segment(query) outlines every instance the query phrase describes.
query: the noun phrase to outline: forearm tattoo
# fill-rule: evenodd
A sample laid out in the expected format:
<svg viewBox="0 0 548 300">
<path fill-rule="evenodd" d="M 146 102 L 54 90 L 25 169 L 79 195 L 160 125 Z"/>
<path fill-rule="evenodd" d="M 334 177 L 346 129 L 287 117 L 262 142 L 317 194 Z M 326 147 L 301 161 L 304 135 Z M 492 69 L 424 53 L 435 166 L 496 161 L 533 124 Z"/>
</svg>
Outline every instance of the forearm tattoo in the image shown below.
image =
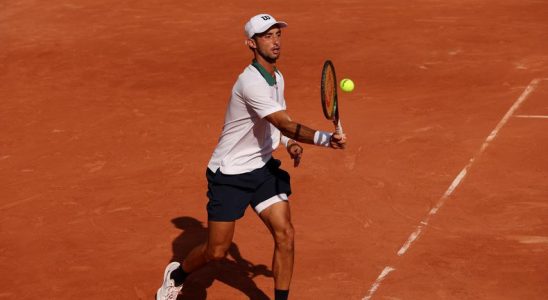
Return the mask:
<svg viewBox="0 0 548 300">
<path fill-rule="evenodd" d="M 297 123 L 296 125 L 296 129 L 294 138 L 295 140 L 299 140 L 301 130 L 302 126 L 301 124 Z"/>
</svg>

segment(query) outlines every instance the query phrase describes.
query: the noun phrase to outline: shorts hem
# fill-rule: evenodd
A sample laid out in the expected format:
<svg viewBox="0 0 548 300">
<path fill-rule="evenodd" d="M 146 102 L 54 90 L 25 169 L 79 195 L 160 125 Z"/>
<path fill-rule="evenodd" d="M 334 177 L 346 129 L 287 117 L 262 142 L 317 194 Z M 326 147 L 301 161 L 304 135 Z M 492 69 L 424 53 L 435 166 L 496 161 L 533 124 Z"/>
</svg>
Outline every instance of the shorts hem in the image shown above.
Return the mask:
<svg viewBox="0 0 548 300">
<path fill-rule="evenodd" d="M 283 193 L 273 196 L 268 199 L 264 200 L 254 207 L 255 213 L 259 214 L 266 209 L 271 206 L 279 202 L 284 201 L 288 201 L 288 196 L 284 193 Z"/>
</svg>

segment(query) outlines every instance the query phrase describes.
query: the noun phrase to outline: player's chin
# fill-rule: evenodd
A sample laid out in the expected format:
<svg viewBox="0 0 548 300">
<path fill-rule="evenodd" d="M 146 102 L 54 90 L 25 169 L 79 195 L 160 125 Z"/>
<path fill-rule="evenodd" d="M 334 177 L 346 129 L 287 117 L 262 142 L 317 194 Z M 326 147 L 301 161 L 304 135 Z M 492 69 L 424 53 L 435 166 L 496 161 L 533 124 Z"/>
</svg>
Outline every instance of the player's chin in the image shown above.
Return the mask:
<svg viewBox="0 0 548 300">
<path fill-rule="evenodd" d="M 278 51 L 272 51 L 269 56 L 269 58 L 273 59 L 277 59 L 279 58 L 281 53 L 280 53 L 279 49 Z"/>
</svg>

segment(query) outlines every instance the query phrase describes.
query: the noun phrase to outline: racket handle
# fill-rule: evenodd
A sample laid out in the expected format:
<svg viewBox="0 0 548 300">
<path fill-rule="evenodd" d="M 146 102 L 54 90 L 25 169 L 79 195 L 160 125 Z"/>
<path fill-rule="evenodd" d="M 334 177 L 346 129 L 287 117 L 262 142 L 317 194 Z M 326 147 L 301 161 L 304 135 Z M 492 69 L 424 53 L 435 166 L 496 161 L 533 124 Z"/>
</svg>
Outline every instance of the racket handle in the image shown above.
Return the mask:
<svg viewBox="0 0 548 300">
<path fill-rule="evenodd" d="M 335 121 L 336 133 L 340 135 L 343 135 L 344 134 L 343 129 L 341 124 L 340 119 Z"/>
</svg>

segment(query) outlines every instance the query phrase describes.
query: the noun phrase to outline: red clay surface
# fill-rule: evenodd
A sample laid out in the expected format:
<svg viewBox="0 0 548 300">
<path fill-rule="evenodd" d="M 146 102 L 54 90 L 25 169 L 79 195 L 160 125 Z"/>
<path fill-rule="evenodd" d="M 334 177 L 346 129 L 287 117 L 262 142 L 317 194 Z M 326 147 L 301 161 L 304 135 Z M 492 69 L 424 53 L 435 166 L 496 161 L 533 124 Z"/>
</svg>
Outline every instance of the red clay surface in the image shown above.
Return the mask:
<svg viewBox="0 0 548 300">
<path fill-rule="evenodd" d="M 301 168 L 293 169 L 284 150 L 276 153 L 293 178 L 292 212 L 297 233 L 296 267 L 291 290 L 292 299 L 363 299 L 385 266 L 396 268 L 382 282 L 371 299 L 545 299 L 548 292 L 548 154 L 548 119 L 511 118 L 422 234 L 403 257 L 395 254 L 481 145 L 491 131 L 533 78 L 548 78 L 548 3 L 544 1 L 240 1 L 115 1 L 97 0 L 39 1 L 0 1 L 0 280 L 0 299 L 151 299 L 160 284 L 164 266 L 172 257 L 179 258 L 204 238 L 205 206 L 205 167 L 220 132 L 229 92 L 237 76 L 252 57 L 243 44 L 243 24 L 254 13 L 268 12 L 291 25 L 284 33 L 283 55 L 278 65 L 286 77 L 286 96 L 291 117 L 315 128 L 332 129 L 322 116 L 319 104 L 319 73 L 324 59 L 333 59 L 339 78 L 350 77 L 357 83 L 355 92 L 341 95 L 341 114 L 350 145 L 344 153 L 306 146 Z M 239 223 L 230 258 L 223 263 L 206 267 L 189 279 L 184 299 L 270 299 L 273 287 L 270 269 L 272 242 L 268 232 L 250 210 Z M 548 115 L 548 80 L 539 85 L 516 114 Z"/>
</svg>

